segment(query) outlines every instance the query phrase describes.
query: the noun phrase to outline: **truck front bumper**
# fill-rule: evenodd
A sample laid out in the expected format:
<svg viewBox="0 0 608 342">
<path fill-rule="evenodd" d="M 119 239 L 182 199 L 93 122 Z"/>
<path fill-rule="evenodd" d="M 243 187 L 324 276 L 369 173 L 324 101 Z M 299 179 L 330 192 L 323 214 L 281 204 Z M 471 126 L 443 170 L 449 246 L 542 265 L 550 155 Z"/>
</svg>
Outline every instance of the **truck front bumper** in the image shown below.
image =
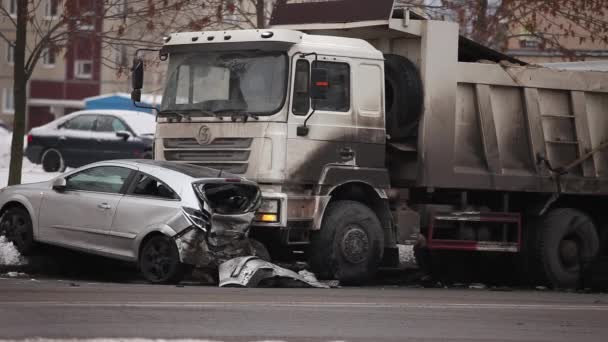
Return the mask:
<svg viewBox="0 0 608 342">
<path fill-rule="evenodd" d="M 252 223 L 252 230 L 256 236 L 261 237 L 260 235 L 272 235 L 279 239 L 282 245 L 292 245 L 305 244 L 309 242 L 309 231 L 320 229 L 321 221 L 325 208 L 330 198 L 329 196 L 310 196 L 292 195 L 284 193 L 270 192 L 262 192 L 263 202 L 261 207 L 258 211 Z M 272 221 L 273 215 L 277 215 L 276 220 Z M 269 213 L 269 208 L 272 209 Z"/>
</svg>

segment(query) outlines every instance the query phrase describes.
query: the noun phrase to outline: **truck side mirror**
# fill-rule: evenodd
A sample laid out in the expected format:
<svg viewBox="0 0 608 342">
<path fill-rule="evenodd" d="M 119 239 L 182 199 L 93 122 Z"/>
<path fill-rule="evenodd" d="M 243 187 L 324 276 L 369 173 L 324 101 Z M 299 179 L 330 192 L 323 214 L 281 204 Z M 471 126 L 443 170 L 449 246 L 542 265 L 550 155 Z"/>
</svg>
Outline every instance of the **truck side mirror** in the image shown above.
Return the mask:
<svg viewBox="0 0 608 342">
<path fill-rule="evenodd" d="M 314 68 L 314 66 L 311 70 L 311 99 L 316 100 L 322 100 L 327 98 L 327 94 L 329 87 L 328 74 L 327 69 L 319 68 Z"/>
<path fill-rule="evenodd" d="M 133 58 L 132 75 L 132 87 L 133 89 L 131 95 L 131 99 L 136 102 L 141 102 L 141 90 L 143 86 L 144 70 L 144 62 L 142 58 L 136 56 Z"/>
</svg>

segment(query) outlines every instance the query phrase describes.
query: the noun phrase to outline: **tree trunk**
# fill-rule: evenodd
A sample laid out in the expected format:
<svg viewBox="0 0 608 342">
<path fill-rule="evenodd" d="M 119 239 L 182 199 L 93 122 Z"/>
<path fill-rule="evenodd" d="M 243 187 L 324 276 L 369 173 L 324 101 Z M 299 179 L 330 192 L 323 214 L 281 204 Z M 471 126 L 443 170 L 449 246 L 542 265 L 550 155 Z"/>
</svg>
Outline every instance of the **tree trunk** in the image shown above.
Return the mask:
<svg viewBox="0 0 608 342">
<path fill-rule="evenodd" d="M 16 37 L 14 61 L 14 81 L 13 86 L 14 108 L 14 118 L 9 175 L 8 185 L 21 184 L 22 163 L 23 159 L 24 140 L 26 117 L 26 91 L 28 75 L 25 72 L 25 54 L 27 25 L 28 5 L 28 0 L 17 0 L 17 18 Z"/>
<path fill-rule="evenodd" d="M 257 0 L 255 4 L 256 6 L 256 10 L 257 28 L 264 28 L 265 26 L 265 1 L 263 0 Z"/>
</svg>

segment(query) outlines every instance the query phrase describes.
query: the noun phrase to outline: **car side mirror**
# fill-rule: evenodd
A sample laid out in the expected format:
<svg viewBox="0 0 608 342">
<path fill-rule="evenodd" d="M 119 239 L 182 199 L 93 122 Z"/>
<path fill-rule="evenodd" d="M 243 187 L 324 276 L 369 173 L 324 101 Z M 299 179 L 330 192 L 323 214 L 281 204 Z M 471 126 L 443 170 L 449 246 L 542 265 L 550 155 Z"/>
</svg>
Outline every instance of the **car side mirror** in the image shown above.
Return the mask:
<svg viewBox="0 0 608 342">
<path fill-rule="evenodd" d="M 316 100 L 322 100 L 327 98 L 327 94 L 329 87 L 328 74 L 327 69 L 319 68 L 311 68 L 311 99 Z"/>
<path fill-rule="evenodd" d="M 131 137 L 131 134 L 129 132 L 125 131 L 117 131 L 116 134 L 117 137 L 121 138 L 126 141 L 127 140 Z"/>
<path fill-rule="evenodd" d="M 136 102 L 141 102 L 141 89 L 143 88 L 144 72 L 144 62 L 142 58 L 135 56 L 133 59 L 133 63 L 131 71 L 132 71 L 132 87 L 133 89 L 131 95 L 131 99 Z"/>
<path fill-rule="evenodd" d="M 67 184 L 66 178 L 60 177 L 54 180 L 52 184 L 52 189 L 58 192 L 62 192 L 65 191 Z"/>
</svg>

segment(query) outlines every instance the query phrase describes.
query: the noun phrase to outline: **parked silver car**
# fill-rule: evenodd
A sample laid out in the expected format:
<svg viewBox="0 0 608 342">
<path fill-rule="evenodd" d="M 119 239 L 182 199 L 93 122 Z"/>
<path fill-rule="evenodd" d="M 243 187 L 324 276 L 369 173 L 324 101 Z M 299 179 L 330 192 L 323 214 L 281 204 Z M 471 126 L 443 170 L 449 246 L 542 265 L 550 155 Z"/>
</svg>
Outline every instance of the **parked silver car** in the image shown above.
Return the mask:
<svg viewBox="0 0 608 342">
<path fill-rule="evenodd" d="M 72 171 L 46 182 L 13 186 L 0 189 L 0 235 L 5 234 L 24 255 L 31 253 L 37 243 L 46 243 L 138 263 L 142 273 L 147 280 L 154 283 L 166 283 L 179 281 L 191 264 L 201 265 L 207 256 L 202 254 L 209 250 L 209 246 L 200 246 L 207 241 L 214 241 L 222 234 L 231 238 L 243 238 L 259 205 L 261 196 L 258 186 L 250 181 L 212 168 L 150 160 L 118 160 L 94 163 Z M 230 236 L 229 231 L 237 232 Z"/>
</svg>

